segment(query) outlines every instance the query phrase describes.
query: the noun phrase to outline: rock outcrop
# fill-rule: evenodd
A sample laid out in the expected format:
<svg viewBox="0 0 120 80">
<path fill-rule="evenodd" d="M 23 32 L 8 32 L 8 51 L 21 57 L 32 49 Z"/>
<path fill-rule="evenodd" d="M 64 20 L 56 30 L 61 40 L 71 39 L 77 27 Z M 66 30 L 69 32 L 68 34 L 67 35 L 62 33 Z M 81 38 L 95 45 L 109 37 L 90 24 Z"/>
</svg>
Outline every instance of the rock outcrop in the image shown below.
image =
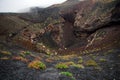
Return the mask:
<svg viewBox="0 0 120 80">
<path fill-rule="evenodd" d="M 83 1 L 85 2 L 82 4 L 86 4 L 85 6 L 83 5 L 83 8 L 82 6 L 81 7 L 82 3 L 79 4 L 82 9 L 78 10 L 77 14 L 76 14 L 74 26 L 78 28 L 80 29 L 78 30 L 85 31 L 94 31 L 110 23 L 114 22 L 118 22 L 120 20 L 120 16 L 116 14 L 120 13 L 119 8 L 118 10 L 118 5 L 120 4 L 118 0 L 111 0 L 107 1 L 103 0 L 88 0 L 87 2 Z M 115 15 L 118 17 L 113 16 Z M 116 11 L 117 9 L 117 13 Z M 85 7 L 85 10 L 84 8 Z"/>
<path fill-rule="evenodd" d="M 95 35 L 97 36 L 99 35 L 96 35 L 97 31 L 101 30 L 102 32 L 101 28 L 102 29 L 106 28 L 105 34 L 106 33 L 108 33 L 106 32 L 110 30 L 107 30 L 107 26 L 108 27 L 110 28 L 113 27 L 119 28 L 115 26 L 118 25 L 119 25 L 120 19 L 120 15 L 119 17 L 120 12 L 119 7 L 120 9 L 120 1 L 118 0 L 108 0 L 110 1 L 102 0 L 84 0 L 86 1 L 81 1 L 73 7 L 67 11 L 66 10 L 62 10 L 60 13 L 60 15 L 64 20 L 62 28 L 63 32 L 61 40 L 64 40 L 60 42 L 65 42 L 62 44 L 66 47 L 70 47 L 79 45 L 80 46 L 84 46 L 90 43 L 91 43 L 91 42 Z M 109 36 L 108 34 L 107 36 Z"/>
</svg>

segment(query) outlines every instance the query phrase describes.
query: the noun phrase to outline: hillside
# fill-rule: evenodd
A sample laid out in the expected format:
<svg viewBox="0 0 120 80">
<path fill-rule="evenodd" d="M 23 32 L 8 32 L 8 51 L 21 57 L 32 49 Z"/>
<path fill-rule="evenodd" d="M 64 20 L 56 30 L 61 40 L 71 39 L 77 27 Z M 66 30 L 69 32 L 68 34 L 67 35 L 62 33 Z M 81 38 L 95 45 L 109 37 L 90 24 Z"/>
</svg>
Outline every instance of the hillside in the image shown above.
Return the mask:
<svg viewBox="0 0 120 80">
<path fill-rule="evenodd" d="M 86 0 L 82 1 L 76 0 L 68 0 L 60 4 L 56 4 L 46 8 L 31 8 L 31 11 L 27 13 L 12 14 L 10 13 L 4 14 L 0 14 L 0 80 L 56 80 L 120 80 L 120 75 L 119 77 L 120 69 L 120 41 L 120 36 L 119 38 L 120 32 L 120 0 Z"/>
<path fill-rule="evenodd" d="M 11 38 L 11 37 L 8 36 L 10 35 L 16 35 L 13 37 L 12 38 L 15 43 L 16 45 L 16 41 L 19 42 L 19 37 L 20 39 L 24 37 L 25 37 L 25 41 L 26 39 L 29 43 L 30 37 L 30 36 L 35 35 L 35 40 L 40 38 L 39 37 L 41 34 L 41 30 L 43 34 L 44 31 L 49 32 L 50 32 L 49 30 L 49 25 L 58 24 L 59 26 L 59 22 L 61 25 L 62 19 L 59 15 L 60 12 L 65 9 L 70 9 L 70 7 L 71 7 L 79 2 L 78 0 L 72 1 L 74 0 L 69 0 L 61 4 L 59 4 L 53 5 L 47 8 L 31 8 L 31 11 L 27 13 L 11 14 L 7 13 L 9 14 L 2 14 L 0 15 L 1 17 L 1 28 L 3 28 L 1 32 L 6 39 L 6 37 Z M 53 41 L 52 37 L 47 33 L 45 33 L 43 37 L 39 40 L 36 41 L 42 42 L 40 41 L 42 40 L 45 44 L 46 45 L 47 45 L 51 47 L 52 45 L 52 47 L 56 47 L 56 45 L 55 41 Z M 4 31 L 7 30 L 9 31 L 4 35 L 3 31 Z M 10 25 L 6 26 L 6 23 Z M 29 32 L 23 32 L 27 30 Z M 22 45 L 24 44 L 23 42 L 19 45 L 23 44 Z M 23 35 L 24 33 L 28 35 Z M 7 40 L 2 39 L 5 41 Z M 48 28 L 46 28 L 47 26 Z M 27 46 L 26 44 L 25 46 Z"/>
</svg>

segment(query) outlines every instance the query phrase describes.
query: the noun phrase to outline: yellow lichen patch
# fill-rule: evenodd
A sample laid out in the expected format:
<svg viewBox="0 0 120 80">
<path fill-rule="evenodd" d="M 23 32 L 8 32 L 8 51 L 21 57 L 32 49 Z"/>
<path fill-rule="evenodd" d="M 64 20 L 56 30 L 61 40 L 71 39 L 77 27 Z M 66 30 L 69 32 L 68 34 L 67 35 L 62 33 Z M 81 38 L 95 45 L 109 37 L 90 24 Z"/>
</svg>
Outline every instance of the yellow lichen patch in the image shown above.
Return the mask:
<svg viewBox="0 0 120 80">
<path fill-rule="evenodd" d="M 98 66 L 98 64 L 93 60 L 89 60 L 87 61 L 86 61 L 85 65 L 88 66 Z"/>
<path fill-rule="evenodd" d="M 29 60 L 20 56 L 15 56 L 11 59 L 15 60 L 19 60 L 23 62 L 28 62 Z"/>
<path fill-rule="evenodd" d="M 1 54 L 7 55 L 11 55 L 11 52 L 7 51 L 0 51 Z"/>
<path fill-rule="evenodd" d="M 28 64 L 29 69 L 30 68 L 39 69 L 46 69 L 46 66 L 43 62 L 36 60 L 33 61 Z"/>
<path fill-rule="evenodd" d="M 10 58 L 8 57 L 4 57 L 0 58 L 2 60 L 8 60 Z"/>
</svg>

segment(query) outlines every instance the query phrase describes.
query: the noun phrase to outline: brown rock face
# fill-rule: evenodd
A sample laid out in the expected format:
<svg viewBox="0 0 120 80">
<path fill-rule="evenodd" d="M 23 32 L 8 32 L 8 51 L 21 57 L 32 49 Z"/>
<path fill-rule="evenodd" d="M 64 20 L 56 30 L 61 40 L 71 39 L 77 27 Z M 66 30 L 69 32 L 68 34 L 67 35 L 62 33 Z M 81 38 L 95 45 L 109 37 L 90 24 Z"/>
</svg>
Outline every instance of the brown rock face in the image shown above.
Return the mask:
<svg viewBox="0 0 120 80">
<path fill-rule="evenodd" d="M 118 10 L 117 5 L 119 5 L 119 0 L 108 0 L 110 1 L 102 0 L 95 0 L 95 2 L 92 2 L 92 0 L 89 0 L 85 2 L 84 0 L 84 3 L 79 3 L 79 4 L 81 8 L 77 13 L 75 19 L 74 26 L 78 28 L 82 31 L 93 31 L 104 26 L 105 25 L 109 24 L 110 22 L 114 22 L 119 21 L 120 17 L 118 16 L 117 15 L 119 12 L 119 8 Z M 115 18 L 114 14 L 115 15 L 116 14 L 117 17 Z M 118 12 L 116 11 L 117 9 L 118 11 Z"/>
<path fill-rule="evenodd" d="M 91 40 L 93 39 L 92 35 L 96 35 L 95 34 L 99 29 L 103 29 L 107 27 L 111 28 L 111 24 L 113 28 L 114 27 L 116 26 L 114 25 L 119 25 L 120 19 L 120 8 L 119 4 L 120 6 L 120 1 L 118 0 L 84 0 L 86 1 L 81 1 L 73 7 L 72 8 L 67 10 L 68 11 L 64 10 L 66 11 L 62 10 L 60 13 L 60 15 L 65 21 L 61 24 L 63 24 L 62 29 L 63 33 L 60 35 L 62 35 L 61 40 L 64 46 L 67 47 L 73 46 L 78 44 L 78 45 L 80 44 L 82 46 L 87 44 L 88 42 L 89 44 L 89 39 L 91 35 Z M 107 33 L 107 30 L 106 31 Z"/>
<path fill-rule="evenodd" d="M 65 46 L 68 46 L 73 45 L 75 37 L 73 33 L 73 25 L 69 22 L 65 22 L 63 28 L 63 40 L 62 41 Z"/>
</svg>

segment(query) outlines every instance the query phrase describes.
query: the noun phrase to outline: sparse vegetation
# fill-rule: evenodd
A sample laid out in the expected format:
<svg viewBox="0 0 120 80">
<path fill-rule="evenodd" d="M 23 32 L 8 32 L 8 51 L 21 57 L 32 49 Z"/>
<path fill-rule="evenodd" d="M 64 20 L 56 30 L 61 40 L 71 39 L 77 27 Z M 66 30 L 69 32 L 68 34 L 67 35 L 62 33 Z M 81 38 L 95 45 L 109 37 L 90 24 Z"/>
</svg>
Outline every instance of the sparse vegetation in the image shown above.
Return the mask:
<svg viewBox="0 0 120 80">
<path fill-rule="evenodd" d="M 104 55 L 110 54 L 114 52 L 114 49 L 111 49 L 105 52 L 104 51 Z"/>
<path fill-rule="evenodd" d="M 71 61 L 70 62 L 66 62 L 62 63 L 63 62 L 56 64 L 55 68 L 56 67 L 58 69 L 66 69 L 70 67 L 70 66 L 83 69 L 85 67 L 81 64 L 77 64 Z"/>
<path fill-rule="evenodd" d="M 25 54 L 22 53 L 18 54 L 22 57 L 25 57 Z"/>
<path fill-rule="evenodd" d="M 26 55 L 30 55 L 32 53 L 29 51 L 21 51 L 20 54 L 21 57 L 25 57 Z"/>
<path fill-rule="evenodd" d="M 32 53 L 29 51 L 25 51 L 24 54 L 26 55 L 30 55 Z"/>
<path fill-rule="evenodd" d="M 51 55 L 52 54 L 48 48 L 46 51 L 46 53 L 47 55 Z"/>
<path fill-rule="evenodd" d="M 46 66 L 43 62 L 36 60 L 31 62 L 28 64 L 28 66 L 29 68 L 40 69 L 44 70 L 45 68 L 46 70 Z"/>
<path fill-rule="evenodd" d="M 66 64 L 68 66 L 76 64 L 75 63 L 71 61 L 69 62 L 64 62 L 64 64 Z"/>
<path fill-rule="evenodd" d="M 69 77 L 73 77 L 73 74 L 69 72 L 60 72 L 61 75 L 64 75 Z"/>
<path fill-rule="evenodd" d="M 79 64 L 83 63 L 83 58 L 81 57 L 79 57 L 78 63 L 81 63 Z"/>
<path fill-rule="evenodd" d="M 59 63 L 54 66 L 58 69 L 65 69 L 69 68 L 68 65 L 67 65 L 64 63 Z"/>
<path fill-rule="evenodd" d="M 8 57 L 1 57 L 0 60 L 8 60 L 10 58 Z"/>
<path fill-rule="evenodd" d="M 20 61 L 24 62 L 28 62 L 29 60 L 20 56 L 15 56 L 11 59 Z"/>
<path fill-rule="evenodd" d="M 8 51 L 0 51 L 1 54 L 6 55 L 11 55 L 12 53 Z"/>
<path fill-rule="evenodd" d="M 72 64 L 74 65 L 70 65 L 74 67 L 83 69 L 85 67 L 81 64 Z"/>
<path fill-rule="evenodd" d="M 102 58 L 100 58 L 99 61 L 102 62 L 106 62 L 106 59 Z"/>
<path fill-rule="evenodd" d="M 75 57 L 77 57 L 77 55 L 75 54 L 71 54 L 69 55 L 59 56 L 59 59 L 65 60 L 69 60 Z"/>
<path fill-rule="evenodd" d="M 109 49 L 107 53 L 111 53 L 115 50 L 113 49 L 110 50 Z"/>
<path fill-rule="evenodd" d="M 97 58 L 96 57 L 94 54 L 92 57 L 91 55 L 92 59 L 93 59 Z"/>
<path fill-rule="evenodd" d="M 0 74 L 0 80 L 14 80 L 18 79 L 25 80 L 37 80 L 41 79 L 44 80 L 48 79 L 53 80 L 106 80 L 110 79 L 114 80 L 114 79 L 118 80 L 119 76 L 118 71 L 119 66 L 120 50 L 119 51 L 120 45 L 120 36 L 119 38 L 120 30 L 120 23 L 119 25 L 120 19 L 120 10 L 119 12 L 120 6 L 120 0 L 81 0 L 83 1 L 77 0 L 66 0 L 65 2 L 49 6 L 45 8 L 31 7 L 29 12 L 21 13 L 4 13 L 0 14 L 0 67 L 2 71 Z"/>
<path fill-rule="evenodd" d="M 48 55 L 52 55 L 53 53 L 51 49 L 52 48 L 50 48 L 44 44 L 42 43 L 37 43 L 36 48 L 37 46 L 38 51 L 46 53 Z"/>
<path fill-rule="evenodd" d="M 93 60 L 90 60 L 86 61 L 86 66 L 98 66 L 98 64 Z"/>
</svg>

